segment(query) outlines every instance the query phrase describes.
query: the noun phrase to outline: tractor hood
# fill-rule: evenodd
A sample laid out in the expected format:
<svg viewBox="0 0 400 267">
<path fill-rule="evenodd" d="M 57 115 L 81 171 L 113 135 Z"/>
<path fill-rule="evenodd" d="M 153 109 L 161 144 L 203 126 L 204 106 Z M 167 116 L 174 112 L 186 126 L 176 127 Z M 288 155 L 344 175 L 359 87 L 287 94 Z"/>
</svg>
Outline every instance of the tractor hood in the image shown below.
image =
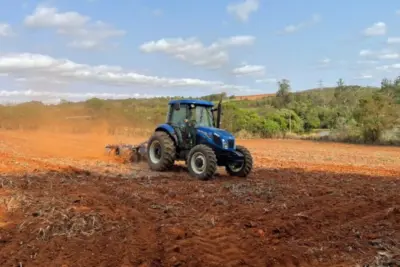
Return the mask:
<svg viewBox="0 0 400 267">
<path fill-rule="evenodd" d="M 229 132 L 218 128 L 210 127 L 198 126 L 197 129 L 198 131 L 206 133 L 207 135 L 211 137 L 214 133 L 223 139 L 227 140 L 230 139 L 234 139 L 234 136 Z"/>
</svg>

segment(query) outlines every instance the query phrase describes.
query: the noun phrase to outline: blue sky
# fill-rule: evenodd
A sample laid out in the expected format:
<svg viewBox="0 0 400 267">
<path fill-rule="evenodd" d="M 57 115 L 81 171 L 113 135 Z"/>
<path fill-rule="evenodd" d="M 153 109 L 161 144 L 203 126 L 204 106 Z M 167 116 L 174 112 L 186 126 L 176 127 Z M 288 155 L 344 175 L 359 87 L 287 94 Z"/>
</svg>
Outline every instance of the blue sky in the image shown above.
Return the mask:
<svg viewBox="0 0 400 267">
<path fill-rule="evenodd" d="M 70 0 L 34 1 L 0 0 L 0 16 L 0 97 L 2 101 L 35 100 L 55 101 L 60 98 L 78 100 L 95 96 L 107 98 L 141 97 L 163 95 L 197 96 L 224 91 L 230 94 L 241 95 L 276 92 L 277 86 L 276 81 L 283 78 L 290 79 L 293 91 L 317 87 L 320 79 L 325 86 L 334 85 L 338 78 L 343 78 L 347 84 L 378 85 L 383 77 L 394 78 L 400 67 L 400 3 L 390 0 L 380 2 L 376 1 L 311 0 L 305 1 L 274 0 L 164 1 L 125 0 L 117 1 L 95 0 Z"/>
</svg>

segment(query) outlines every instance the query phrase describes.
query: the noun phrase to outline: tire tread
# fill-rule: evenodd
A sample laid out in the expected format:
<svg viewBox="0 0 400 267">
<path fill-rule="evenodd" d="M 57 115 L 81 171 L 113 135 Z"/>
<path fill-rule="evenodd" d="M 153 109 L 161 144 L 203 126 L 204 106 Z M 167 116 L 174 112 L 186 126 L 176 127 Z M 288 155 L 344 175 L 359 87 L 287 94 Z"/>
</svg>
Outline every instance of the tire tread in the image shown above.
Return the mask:
<svg viewBox="0 0 400 267">
<path fill-rule="evenodd" d="M 166 132 L 162 131 L 156 131 L 150 139 L 148 149 L 150 148 L 151 141 L 155 139 L 159 140 L 164 149 L 163 154 L 163 156 L 158 164 L 153 164 L 150 160 L 149 154 L 148 156 L 148 160 L 150 169 L 155 171 L 159 171 L 161 172 L 166 171 L 172 168 L 173 167 L 176 156 L 176 149 L 174 141 L 171 138 Z"/>
<path fill-rule="evenodd" d="M 217 158 L 213 150 L 213 149 L 206 145 L 202 144 L 193 147 L 190 152 L 188 158 L 188 169 L 191 176 L 195 177 L 201 180 L 209 180 L 215 173 L 217 169 Z M 197 174 L 192 170 L 190 162 L 191 162 L 191 158 L 194 153 L 199 151 L 203 153 L 204 153 L 205 156 L 207 161 L 207 168 L 205 172 L 206 173 L 200 174 L 202 175 Z"/>
<path fill-rule="evenodd" d="M 243 177 L 247 177 L 250 173 L 252 171 L 253 165 L 253 160 L 252 156 L 250 152 L 246 147 L 240 145 L 236 145 L 236 150 L 244 155 L 245 161 L 245 166 L 238 172 L 233 172 L 227 165 L 225 168 L 229 175 L 234 176 Z"/>
</svg>

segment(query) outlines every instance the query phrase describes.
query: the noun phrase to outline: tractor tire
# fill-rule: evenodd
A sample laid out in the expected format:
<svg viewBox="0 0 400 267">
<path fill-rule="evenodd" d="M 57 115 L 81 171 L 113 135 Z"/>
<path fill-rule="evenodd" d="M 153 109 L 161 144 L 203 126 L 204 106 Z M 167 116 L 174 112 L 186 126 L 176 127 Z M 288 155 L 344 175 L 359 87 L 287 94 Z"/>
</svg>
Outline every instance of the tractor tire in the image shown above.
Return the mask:
<svg viewBox="0 0 400 267">
<path fill-rule="evenodd" d="M 249 150 L 243 146 L 237 145 L 236 150 L 237 151 L 244 155 L 244 161 L 242 165 L 240 166 L 234 166 L 230 164 L 226 164 L 225 168 L 228 174 L 232 176 L 242 177 L 244 178 L 248 176 L 252 170 L 253 166 L 253 159 Z"/>
<path fill-rule="evenodd" d="M 176 156 L 176 148 L 174 142 L 170 136 L 166 132 L 158 131 L 153 134 L 148 143 L 147 156 L 148 165 L 151 170 L 160 172 L 169 170 L 173 167 Z"/>
<path fill-rule="evenodd" d="M 213 150 L 209 147 L 205 145 L 200 144 L 195 146 L 190 150 L 187 161 L 187 165 L 190 175 L 198 179 L 203 180 L 209 180 L 215 173 L 217 169 L 217 159 L 215 154 Z"/>
</svg>

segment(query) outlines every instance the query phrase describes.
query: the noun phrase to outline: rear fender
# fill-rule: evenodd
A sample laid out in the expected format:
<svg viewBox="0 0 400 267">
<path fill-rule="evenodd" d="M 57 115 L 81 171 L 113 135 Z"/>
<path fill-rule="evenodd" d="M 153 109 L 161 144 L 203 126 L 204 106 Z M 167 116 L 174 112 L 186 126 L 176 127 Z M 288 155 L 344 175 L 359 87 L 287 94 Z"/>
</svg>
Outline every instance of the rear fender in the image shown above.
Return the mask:
<svg viewBox="0 0 400 267">
<path fill-rule="evenodd" d="M 172 126 L 168 124 L 160 124 L 162 125 L 158 125 L 155 130 L 156 132 L 158 131 L 162 131 L 167 133 L 173 140 L 176 146 L 178 145 L 178 141 L 177 137 L 176 132 Z"/>
</svg>

